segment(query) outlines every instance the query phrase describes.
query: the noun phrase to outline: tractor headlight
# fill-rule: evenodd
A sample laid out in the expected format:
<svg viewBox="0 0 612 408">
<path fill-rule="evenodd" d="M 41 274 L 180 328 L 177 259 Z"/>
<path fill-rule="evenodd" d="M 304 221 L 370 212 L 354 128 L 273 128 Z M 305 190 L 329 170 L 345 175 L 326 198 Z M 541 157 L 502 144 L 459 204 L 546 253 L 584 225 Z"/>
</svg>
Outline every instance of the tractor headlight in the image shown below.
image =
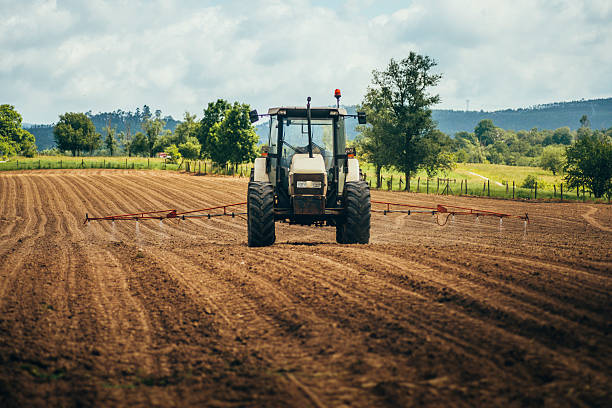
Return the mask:
<svg viewBox="0 0 612 408">
<path fill-rule="evenodd" d="M 301 189 L 302 188 L 315 189 L 319 189 L 323 186 L 322 185 L 321 181 L 314 181 L 309 180 L 305 181 L 297 181 L 296 183 L 296 187 Z"/>
</svg>

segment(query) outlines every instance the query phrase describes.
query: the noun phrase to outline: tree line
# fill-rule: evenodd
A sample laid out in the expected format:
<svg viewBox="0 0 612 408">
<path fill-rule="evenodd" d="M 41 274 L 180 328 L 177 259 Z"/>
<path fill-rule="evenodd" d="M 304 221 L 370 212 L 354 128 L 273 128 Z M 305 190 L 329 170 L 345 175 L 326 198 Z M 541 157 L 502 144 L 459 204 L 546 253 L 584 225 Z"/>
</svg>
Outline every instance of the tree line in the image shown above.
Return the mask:
<svg viewBox="0 0 612 408">
<path fill-rule="evenodd" d="M 54 138 L 58 150 L 70 152 L 74 156 L 86 153 L 91 155 L 103 149 L 110 155 L 120 154 L 153 157 L 164 151 L 171 161 L 205 159 L 209 159 L 219 164 L 231 163 L 234 167 L 241 163 L 252 161 L 256 155 L 256 146 L 258 139 L 249 119 L 249 105 L 236 102 L 232 104 L 225 100 L 221 99 L 211 102 L 203 112 L 202 118 L 198 121 L 195 115 L 186 112 L 183 121 L 177 124 L 174 131 L 166 128 L 166 118 L 162 118 L 160 110 L 152 114 L 145 108 L 139 115 L 141 122 L 140 130 L 133 132 L 129 125 L 119 132 L 109 119 L 101 134 L 97 132 L 93 122 L 87 114 L 70 112 L 60 115 L 58 123 L 54 127 Z"/>
</svg>

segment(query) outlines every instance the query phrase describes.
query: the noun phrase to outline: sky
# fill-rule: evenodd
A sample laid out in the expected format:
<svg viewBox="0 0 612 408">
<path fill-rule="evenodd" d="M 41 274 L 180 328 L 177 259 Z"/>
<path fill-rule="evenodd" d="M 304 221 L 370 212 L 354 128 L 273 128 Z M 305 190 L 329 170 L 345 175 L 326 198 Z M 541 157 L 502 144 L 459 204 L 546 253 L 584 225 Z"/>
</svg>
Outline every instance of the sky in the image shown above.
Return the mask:
<svg viewBox="0 0 612 408">
<path fill-rule="evenodd" d="M 430 92 L 441 95 L 441 103 L 433 108 L 465 110 L 469 99 L 469 109 L 488 111 L 562 101 L 612 97 L 612 2 L 608 0 L 489 0 L 319 1 L 270 0 L 252 1 L 152 0 L 28 1 L 0 0 L 0 101 L 14 106 L 27 123 L 53 123 L 65 112 L 133 110 L 145 104 L 179 120 L 187 110 L 200 116 L 208 103 L 219 98 L 246 103 L 264 113 L 271 106 L 304 104 L 308 95 L 316 106 L 333 105 L 333 89 L 342 89 L 342 104 L 359 104 L 372 80 L 372 70 L 385 70 L 391 58 L 402 60 L 412 51 L 431 57 L 438 63 L 433 72 L 443 74 L 441 82 Z"/>
</svg>

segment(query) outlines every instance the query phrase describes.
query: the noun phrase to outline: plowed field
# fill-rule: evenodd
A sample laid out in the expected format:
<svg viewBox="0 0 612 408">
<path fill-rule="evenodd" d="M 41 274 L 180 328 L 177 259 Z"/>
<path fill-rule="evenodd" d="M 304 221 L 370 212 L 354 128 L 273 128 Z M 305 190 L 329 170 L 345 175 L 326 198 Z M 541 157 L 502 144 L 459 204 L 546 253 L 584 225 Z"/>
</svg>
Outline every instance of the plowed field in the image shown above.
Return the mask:
<svg viewBox="0 0 612 408">
<path fill-rule="evenodd" d="M 0 174 L 0 406 L 341 406 L 610 406 L 612 377 L 612 205 L 518 202 L 372 191 L 372 199 L 426 204 L 447 203 L 517 214 L 528 212 L 532 221 L 525 231 L 522 220 L 457 218 L 440 227 L 430 215 L 373 214 L 370 245 L 337 245 L 333 228 L 300 227 L 277 223 L 277 244 L 259 249 L 246 247 L 246 221 L 228 217 L 182 221 L 83 222 L 85 216 L 174 208 L 180 211 L 245 200 L 247 181 L 239 178 L 198 177 L 162 172 L 71 170 Z"/>
</svg>

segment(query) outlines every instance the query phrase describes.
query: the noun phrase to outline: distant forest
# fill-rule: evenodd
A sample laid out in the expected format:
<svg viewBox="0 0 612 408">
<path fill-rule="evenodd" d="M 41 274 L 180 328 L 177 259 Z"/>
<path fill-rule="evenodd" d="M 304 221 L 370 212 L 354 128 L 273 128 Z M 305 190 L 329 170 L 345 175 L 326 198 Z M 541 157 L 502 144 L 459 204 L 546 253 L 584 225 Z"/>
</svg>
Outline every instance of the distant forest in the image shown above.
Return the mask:
<svg viewBox="0 0 612 408">
<path fill-rule="evenodd" d="M 85 114 L 92 120 L 97 132 L 103 134 L 103 129 L 107 126 L 109 119 L 111 128 L 115 128 L 117 134 L 123 131 L 127 132 L 128 128 L 132 135 L 142 131 L 141 125 L 146 117 L 157 116 L 161 116 L 161 111 L 159 110 L 152 112 L 148 106 L 144 104 L 143 108 L 137 108 L 135 112 L 119 110 L 112 112 L 106 112 L 93 114 L 90 110 Z M 53 132 L 54 124 L 47 125 L 23 125 L 27 130 L 35 136 L 38 151 L 55 147 L 55 144 Z M 165 128 L 173 131 L 180 122 L 170 116 L 166 116 L 162 118 L 166 123 Z"/>
<path fill-rule="evenodd" d="M 612 98 L 600 99 L 553 103 L 535 106 L 523 109 L 510 109 L 490 112 L 474 111 L 432 110 L 432 118 L 438 122 L 438 128 L 445 133 L 452 136 L 461 131 L 473 132 L 477 124 L 484 119 L 491 119 L 497 127 L 509 130 L 530 130 L 534 128 L 552 130 L 566 126 L 573 130 L 580 128 L 580 119 L 583 115 L 587 115 L 593 129 L 602 129 L 612 127 Z"/>
<path fill-rule="evenodd" d="M 612 98 L 564 102 L 560 102 L 519 109 L 510 109 L 490 112 L 478 111 L 433 110 L 432 117 L 438 124 L 438 129 L 451 136 L 463 131 L 473 132 L 477 124 L 484 119 L 491 119 L 496 126 L 508 130 L 556 129 L 566 126 L 575 131 L 580 125 L 579 121 L 582 115 L 587 115 L 592 129 L 602 129 L 612 127 Z M 148 106 L 144 105 L 142 109 L 137 108 L 135 112 L 119 110 L 112 112 L 98 113 L 94 114 L 90 111 L 86 113 L 94 123 L 97 131 L 101 134 L 109 119 L 112 127 L 116 128 L 117 132 L 126 131 L 129 126 L 132 135 L 141 130 L 142 120 L 149 115 L 161 115 L 161 111 L 151 112 Z M 25 125 L 24 128 L 28 129 L 36 138 L 36 144 L 39 150 L 51 148 L 55 146 L 53 134 L 53 124 L 47 125 Z M 170 116 L 165 116 L 166 128 L 173 131 L 180 122 Z M 257 133 L 260 137 L 260 142 L 266 140 L 267 122 L 256 127 Z M 350 141 L 358 135 L 351 122 L 347 122 L 347 136 Z M 356 106 L 346 106 L 348 113 L 355 113 Z"/>
</svg>

